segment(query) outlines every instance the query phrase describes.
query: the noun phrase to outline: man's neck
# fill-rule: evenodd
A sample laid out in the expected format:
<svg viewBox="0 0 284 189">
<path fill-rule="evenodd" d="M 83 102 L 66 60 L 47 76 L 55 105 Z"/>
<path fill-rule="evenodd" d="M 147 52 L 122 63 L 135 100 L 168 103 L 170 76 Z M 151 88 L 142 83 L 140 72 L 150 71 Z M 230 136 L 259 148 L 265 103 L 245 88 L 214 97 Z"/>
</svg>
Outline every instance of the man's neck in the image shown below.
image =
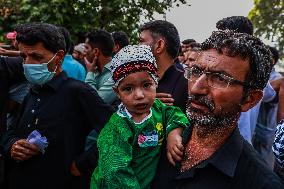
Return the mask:
<svg viewBox="0 0 284 189">
<path fill-rule="evenodd" d="M 112 57 L 102 57 L 98 62 L 97 67 L 99 72 L 101 73 L 102 72 L 105 65 L 111 61 Z"/>
<path fill-rule="evenodd" d="M 225 141 L 231 134 L 234 131 L 235 127 L 236 126 L 226 126 L 214 129 L 209 129 L 205 127 L 207 126 L 194 126 L 192 131 L 192 135 L 191 136 L 190 141 L 195 141 L 200 144 L 203 148 L 219 149 L 220 145 L 221 147 Z"/>
<path fill-rule="evenodd" d="M 174 64 L 174 60 L 172 58 L 164 56 L 158 56 L 160 57 L 156 57 L 158 70 L 158 75 L 161 80 L 162 78 L 169 67 L 173 65 Z"/>
<path fill-rule="evenodd" d="M 202 161 L 207 159 L 213 155 L 225 142 L 237 126 L 224 127 L 215 129 L 209 129 L 204 126 L 194 126 L 192 130 L 192 134 L 190 139 L 185 148 L 184 158 L 182 162 L 182 166 L 181 171 L 184 171 L 189 169 Z"/>
</svg>

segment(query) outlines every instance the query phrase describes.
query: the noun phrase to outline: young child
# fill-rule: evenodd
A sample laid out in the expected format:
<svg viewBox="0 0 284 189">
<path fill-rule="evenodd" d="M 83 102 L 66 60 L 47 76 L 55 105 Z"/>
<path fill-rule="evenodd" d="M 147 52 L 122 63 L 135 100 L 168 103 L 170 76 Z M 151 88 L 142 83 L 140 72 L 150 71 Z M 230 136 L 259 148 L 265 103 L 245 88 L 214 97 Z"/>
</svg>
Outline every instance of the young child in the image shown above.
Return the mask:
<svg viewBox="0 0 284 189">
<path fill-rule="evenodd" d="M 114 189 L 116 188 L 125 189 L 129 188 L 134 189 L 140 189 L 148 188 L 155 175 L 162 143 L 166 136 L 171 132 L 168 138 L 168 153 L 172 154 L 172 157 L 181 156 L 182 153 L 181 136 L 182 128 L 186 127 L 189 123 L 186 117 L 179 108 L 171 106 L 167 106 L 157 99 L 155 99 L 157 83 L 158 79 L 156 62 L 149 46 L 143 45 L 135 45 L 125 47 L 115 55 L 111 63 L 112 77 L 115 83 L 114 90 L 121 101 L 118 111 L 114 113 L 99 135 L 97 143 L 99 151 L 99 158 L 98 165 L 93 174 L 91 182 L 91 189 L 99 188 L 104 189 Z"/>
</svg>

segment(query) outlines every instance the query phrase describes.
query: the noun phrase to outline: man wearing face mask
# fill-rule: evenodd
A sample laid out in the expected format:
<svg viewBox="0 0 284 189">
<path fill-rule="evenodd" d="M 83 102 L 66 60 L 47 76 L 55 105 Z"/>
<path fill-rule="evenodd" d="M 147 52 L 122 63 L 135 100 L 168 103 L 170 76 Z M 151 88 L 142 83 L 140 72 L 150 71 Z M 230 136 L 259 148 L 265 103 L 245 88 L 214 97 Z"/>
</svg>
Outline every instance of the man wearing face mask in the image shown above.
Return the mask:
<svg viewBox="0 0 284 189">
<path fill-rule="evenodd" d="M 108 120 L 113 112 L 113 108 L 105 104 L 94 90 L 84 83 L 67 77 L 61 66 L 64 55 L 65 43 L 64 38 L 56 26 L 44 23 L 29 23 L 18 26 L 18 30 L 17 40 L 19 44 L 19 49 L 24 60 L 23 64 L 25 77 L 33 86 L 24 101 L 17 120 L 8 130 L 3 139 L 4 150 L 9 161 L 8 176 L 8 188 L 12 189 L 25 188 L 40 188 L 44 189 L 63 188 L 81 188 L 81 174 L 92 172 L 96 158 L 95 148 L 92 148 L 88 151 L 84 152 L 84 146 L 86 137 L 93 128 L 99 133 L 101 129 Z M 28 136 L 36 129 L 42 137 L 46 137 L 47 145 L 44 149 L 37 143 L 27 140 Z"/>
</svg>

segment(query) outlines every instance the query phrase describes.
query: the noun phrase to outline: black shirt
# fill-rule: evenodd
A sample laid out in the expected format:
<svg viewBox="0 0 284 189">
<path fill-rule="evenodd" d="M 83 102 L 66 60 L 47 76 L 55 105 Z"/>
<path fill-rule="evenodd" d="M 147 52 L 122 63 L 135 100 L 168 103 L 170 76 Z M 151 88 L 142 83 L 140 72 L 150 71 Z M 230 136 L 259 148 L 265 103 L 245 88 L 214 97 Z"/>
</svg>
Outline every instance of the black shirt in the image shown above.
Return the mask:
<svg viewBox="0 0 284 189">
<path fill-rule="evenodd" d="M 72 161 L 76 162 L 78 169 L 82 172 L 92 171 L 96 158 L 94 151 L 90 151 L 84 152 L 85 139 L 89 132 L 94 128 L 98 134 L 114 111 L 112 107 L 106 104 L 100 99 L 98 95 L 88 84 L 67 77 L 63 71 L 62 73 L 43 86 L 37 86 L 32 87 L 30 92 L 25 99 L 17 123 L 10 128 L 4 137 L 4 146 L 9 158 L 11 145 L 18 139 L 26 139 L 33 130 L 38 130 L 42 135 L 46 136 L 49 143 L 44 154 L 35 156 L 28 160 L 21 162 L 17 162 L 11 159 L 11 165 L 9 169 L 9 182 L 11 189 L 26 188 L 79 188 L 79 178 L 71 176 L 70 169 Z"/>
<path fill-rule="evenodd" d="M 210 158 L 202 162 L 190 169 L 180 174 L 179 168 L 172 166 L 168 161 L 164 150 L 160 160 L 158 169 L 155 180 L 153 182 L 153 189 L 269 189 L 267 188 L 276 189 L 284 188 L 279 177 L 274 174 L 266 165 L 249 143 L 246 142 L 240 134 L 237 128 L 235 130 L 222 147 L 215 152 Z M 185 143 L 187 143 L 191 135 L 191 130 L 189 127 L 185 132 L 184 139 Z"/>
<path fill-rule="evenodd" d="M 184 73 L 180 70 L 177 69 L 175 64 L 174 64 L 168 68 L 161 79 L 159 80 L 158 84 L 157 93 L 167 93 L 171 94 L 174 100 L 174 106 L 181 108 L 181 110 L 185 113 L 188 94 L 187 80 L 184 77 Z"/>
</svg>

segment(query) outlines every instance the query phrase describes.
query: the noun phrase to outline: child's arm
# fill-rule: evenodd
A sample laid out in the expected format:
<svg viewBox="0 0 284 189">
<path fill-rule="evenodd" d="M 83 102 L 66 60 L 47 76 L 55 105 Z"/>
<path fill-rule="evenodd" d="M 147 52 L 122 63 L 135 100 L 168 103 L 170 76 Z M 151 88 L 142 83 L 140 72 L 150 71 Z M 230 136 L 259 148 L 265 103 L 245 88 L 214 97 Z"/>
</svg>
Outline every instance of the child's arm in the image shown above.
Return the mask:
<svg viewBox="0 0 284 189">
<path fill-rule="evenodd" d="M 180 127 L 173 130 L 168 134 L 167 141 L 167 156 L 170 163 L 175 166 L 175 161 L 181 161 L 182 159 L 184 148 L 182 144 L 182 135 L 183 129 L 184 128 Z"/>
<path fill-rule="evenodd" d="M 91 188 L 114 188 L 135 189 L 139 189 L 141 188 L 136 177 L 134 172 L 130 165 L 132 160 L 132 145 L 128 142 L 130 142 L 133 134 L 128 125 L 124 127 L 119 125 L 113 125 L 107 124 L 103 129 L 99 136 L 98 142 L 99 152 L 99 161 L 98 166 L 95 170 L 92 177 Z"/>
<path fill-rule="evenodd" d="M 175 165 L 175 161 L 180 161 L 182 160 L 183 152 L 184 148 L 182 144 L 182 133 L 184 128 L 188 126 L 189 126 L 189 122 L 186 116 L 179 108 L 172 106 L 167 106 L 166 109 L 165 117 L 167 126 L 166 128 L 167 140 L 167 155 L 168 159 L 171 164 Z"/>
</svg>

